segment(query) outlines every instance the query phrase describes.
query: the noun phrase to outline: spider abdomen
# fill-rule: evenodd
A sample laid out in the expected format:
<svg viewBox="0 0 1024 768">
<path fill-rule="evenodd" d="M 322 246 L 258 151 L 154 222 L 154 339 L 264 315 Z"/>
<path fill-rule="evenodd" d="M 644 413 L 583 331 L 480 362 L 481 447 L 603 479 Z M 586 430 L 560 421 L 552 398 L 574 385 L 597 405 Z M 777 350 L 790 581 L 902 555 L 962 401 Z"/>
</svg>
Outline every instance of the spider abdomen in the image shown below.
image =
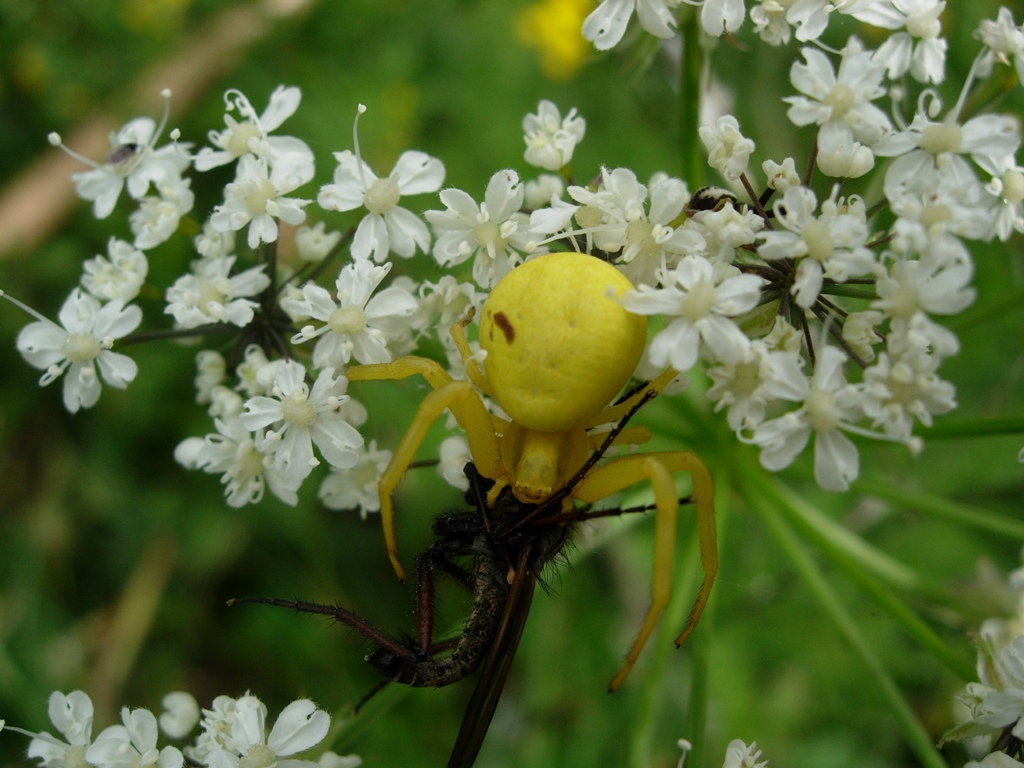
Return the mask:
<svg viewBox="0 0 1024 768">
<path fill-rule="evenodd" d="M 626 384 L 638 364 L 646 342 L 647 328 L 646 318 L 629 312 L 616 300 L 633 287 L 629 280 L 611 265 L 589 255 L 570 252 L 544 255 L 523 263 L 497 283 L 483 306 L 480 329 L 480 345 L 488 353 L 483 365 L 495 397 L 514 422 L 533 431 L 561 432 L 581 425 L 608 405 Z"/>
</svg>

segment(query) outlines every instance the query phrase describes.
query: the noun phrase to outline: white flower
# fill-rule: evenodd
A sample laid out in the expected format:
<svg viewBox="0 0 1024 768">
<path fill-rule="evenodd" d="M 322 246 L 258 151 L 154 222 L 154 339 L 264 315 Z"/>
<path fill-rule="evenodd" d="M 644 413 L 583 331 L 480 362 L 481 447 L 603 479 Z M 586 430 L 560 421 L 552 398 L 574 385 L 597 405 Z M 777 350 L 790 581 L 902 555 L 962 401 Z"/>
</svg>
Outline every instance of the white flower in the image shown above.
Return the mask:
<svg viewBox="0 0 1024 768">
<path fill-rule="evenodd" d="M 322 481 L 319 491 L 319 498 L 327 508 L 341 510 L 354 509 L 358 508 L 362 519 L 372 512 L 380 512 L 380 503 L 378 485 L 381 475 L 390 462 L 393 452 L 378 449 L 375 440 L 371 440 L 364 450 L 361 450 L 357 463 L 352 467 L 345 469 L 332 468 L 330 474 Z"/>
<path fill-rule="evenodd" d="M 684 228 L 703 236 L 705 243 L 704 252 L 711 261 L 730 263 L 735 259 L 736 249 L 755 243 L 757 233 L 764 228 L 764 220 L 751 208 L 742 205 L 738 210 L 729 199 L 712 210 L 699 210 L 693 213 L 690 219 L 684 224 Z"/>
<path fill-rule="evenodd" d="M 1020 26 L 1015 25 L 1012 12 L 1005 6 L 1000 8 L 996 20 L 983 20 L 975 34 L 989 49 L 988 54 L 983 63 L 990 69 L 993 60 L 997 60 L 1008 66 L 1012 57 L 1020 83 L 1024 81 L 1024 25 Z"/>
<path fill-rule="evenodd" d="M 259 116 L 246 96 L 239 91 L 232 89 L 224 93 L 226 109 L 224 120 L 227 127 L 222 131 L 210 131 L 207 138 L 216 149 L 205 147 L 198 152 L 195 161 L 196 170 L 203 171 L 225 165 L 246 154 L 269 158 L 272 164 L 291 154 L 293 164 L 301 156 L 312 167 L 314 157 L 306 143 L 293 137 L 268 136 L 298 109 L 301 99 L 300 88 L 279 85 L 271 95 L 266 110 Z M 242 120 L 235 120 L 230 113 L 237 110 Z"/>
<path fill-rule="evenodd" d="M 231 231 L 220 231 L 212 227 L 208 220 L 203 226 L 202 232 L 194 238 L 196 250 L 202 257 L 211 258 L 231 255 L 235 249 L 235 233 Z"/>
<path fill-rule="evenodd" d="M 749 746 L 739 739 L 734 739 L 727 746 L 723 768 L 767 768 L 768 760 L 758 761 L 762 753 L 757 747 L 756 742 L 752 742 Z"/>
<path fill-rule="evenodd" d="M 94 710 L 91 700 L 83 691 L 77 690 L 66 695 L 56 691 L 51 693 L 48 704 L 49 719 L 67 741 L 62 741 L 47 732 L 34 733 L 10 726 L 5 726 L 5 730 L 9 730 L 33 737 L 27 752 L 29 759 L 40 759 L 42 768 L 77 768 L 85 763 L 85 754 L 90 745 Z"/>
<path fill-rule="evenodd" d="M 724 115 L 717 119 L 713 125 L 707 125 L 699 127 L 699 136 L 709 153 L 708 164 L 719 171 L 729 180 L 737 179 L 745 171 L 750 156 L 755 148 L 754 142 L 741 134 L 737 119 L 731 115 Z"/>
<path fill-rule="evenodd" d="M 767 179 L 767 186 L 783 194 L 790 188 L 801 184 L 801 178 L 795 167 L 795 161 L 792 157 L 786 157 L 781 164 L 768 159 L 762 163 L 762 169 Z"/>
<path fill-rule="evenodd" d="M 878 362 L 864 371 L 862 408 L 874 427 L 881 427 L 886 434 L 903 441 L 910 440 L 914 418 L 927 427 L 932 425 L 932 415 L 947 413 L 956 407 L 954 386 L 935 375 L 941 358 L 923 351 L 913 350 L 891 360 L 886 353 L 880 354 Z"/>
<path fill-rule="evenodd" d="M 551 101 L 541 100 L 536 114 L 529 114 L 524 117 L 522 125 L 526 147 L 524 158 L 531 165 L 550 171 L 557 171 L 571 161 L 575 147 L 584 137 L 586 125 L 585 120 L 577 115 L 574 107 L 563 120 L 557 106 Z"/>
<path fill-rule="evenodd" d="M 957 314 L 972 303 L 977 293 L 970 285 L 973 274 L 973 264 L 968 260 L 949 264 L 929 264 L 915 260 L 893 260 L 887 274 L 879 273 L 875 287 L 879 297 L 871 306 L 882 311 L 894 318 L 909 318 L 920 312 L 945 315 Z"/>
<path fill-rule="evenodd" d="M 170 737 L 176 739 L 184 739 L 198 723 L 200 718 L 200 708 L 195 698 L 190 693 L 178 691 L 169 693 L 161 700 L 165 711 L 159 717 L 159 725 L 161 730 Z"/>
<path fill-rule="evenodd" d="M 766 260 L 792 259 L 797 261 L 797 273 L 792 288 L 798 307 L 809 308 L 814 304 L 822 289 L 824 276 L 842 282 L 852 276 L 867 274 L 874 264 L 874 255 L 865 245 L 869 235 L 864 204 L 859 198 L 853 197 L 846 201 L 832 197 L 822 202 L 820 216 L 814 216 L 817 201 L 814 192 L 804 187 L 791 187 L 774 206 L 777 226 L 784 228 L 760 234 L 759 255 Z"/>
<path fill-rule="evenodd" d="M 646 31 L 660 38 L 670 38 L 675 34 L 676 24 L 672 10 L 680 0 L 603 0 L 599 6 L 587 16 L 582 27 L 583 37 L 592 42 L 597 50 L 607 50 L 615 46 L 622 38 L 629 20 L 635 10 L 641 25 Z"/>
<path fill-rule="evenodd" d="M 266 731 L 267 708 L 255 697 L 247 694 L 235 701 L 230 721 L 230 738 L 226 746 L 210 749 L 207 758 L 208 768 L 243 768 L 278 765 L 282 768 L 297 768 L 301 766 L 318 766 L 313 761 L 280 760 L 308 749 L 323 741 L 330 727 L 330 716 L 306 698 L 294 701 L 282 710 L 268 735 Z"/>
<path fill-rule="evenodd" d="M 437 471 L 449 484 L 458 489 L 464 491 L 468 489 L 469 482 L 465 472 L 466 465 L 471 462 L 472 458 L 467 440 L 460 435 L 453 435 L 442 441 L 438 450 L 439 459 Z"/>
<path fill-rule="evenodd" d="M 387 177 L 378 178 L 358 154 L 347 150 L 334 155 L 338 162 L 333 183 L 322 187 L 318 196 L 319 205 L 328 210 L 348 211 L 363 206 L 369 213 L 360 220 L 351 247 L 352 255 L 357 259 L 373 258 L 378 263 L 385 261 L 391 251 L 402 257 L 411 257 L 417 250 L 426 251 L 430 242 L 429 231 L 423 221 L 409 210 L 398 205 L 402 196 L 434 192 L 441 188 L 446 170 L 440 160 L 418 151 L 404 151 Z"/>
<path fill-rule="evenodd" d="M 343 418 L 338 409 L 349 399 L 345 392 L 348 381 L 343 375 L 335 376 L 331 367 L 321 370 L 311 389 L 305 382 L 305 369 L 300 363 L 288 360 L 277 364 L 271 397 L 254 396 L 245 403 L 246 412 L 239 417 L 243 426 L 252 431 L 274 426 L 256 446 L 262 452 L 272 454 L 275 468 L 282 471 L 290 478 L 300 481 L 310 474 L 319 461 L 312 455 L 314 443 L 331 465 L 340 468 L 350 468 L 358 461 L 364 438 Z"/>
<path fill-rule="evenodd" d="M 321 368 L 331 366 L 341 369 L 353 357 L 362 364 L 390 362 L 392 358 L 385 333 L 417 311 L 417 301 L 407 290 L 392 286 L 374 295 L 377 288 L 390 271 L 393 264 L 375 265 L 367 260 L 358 260 L 343 267 L 335 283 L 337 300 L 325 289 L 313 283 L 308 283 L 302 287 L 302 300 L 286 299 L 281 304 L 286 311 L 315 319 L 325 323 L 318 328 L 308 324 L 292 338 L 292 343 L 299 344 L 318 338 L 313 357 L 314 366 Z"/>
<path fill-rule="evenodd" d="M 81 408 L 89 408 L 97 402 L 101 391 L 97 370 L 108 385 L 124 390 L 137 374 L 137 365 L 132 359 L 122 354 L 110 351 L 114 341 L 134 331 L 142 320 L 142 312 L 136 305 L 126 306 L 122 301 L 116 300 L 103 305 L 94 297 L 75 288 L 64 303 L 58 315 L 61 325 L 48 320 L 19 302 L 13 301 L 40 320 L 23 327 L 15 345 L 29 364 L 45 371 L 39 382 L 44 387 L 66 372 L 63 390 L 63 402 L 69 412 L 74 413 Z"/>
<path fill-rule="evenodd" d="M 816 165 L 825 175 L 834 178 L 858 178 L 872 169 L 874 165 L 874 155 L 869 148 L 854 139 L 852 131 L 846 126 L 833 120 L 820 127 L 818 135 L 818 153 L 816 159 Z"/>
<path fill-rule="evenodd" d="M 196 354 L 196 363 L 197 373 L 193 383 L 196 389 L 196 403 L 203 404 L 210 402 L 212 390 L 216 387 L 223 384 L 226 378 L 227 368 L 226 360 L 220 353 L 213 350 L 202 350 Z"/>
<path fill-rule="evenodd" d="M 1024 740 L 1024 637 L 1017 636 L 1011 644 L 1000 649 L 994 647 L 990 638 L 983 636 L 978 638 L 979 652 L 978 666 L 981 683 L 969 683 L 963 693 L 957 695 L 957 699 L 969 710 L 969 717 L 945 734 L 943 740 L 963 739 L 988 734 L 997 734 L 1009 726 L 1012 736 L 1018 740 Z"/>
<path fill-rule="evenodd" d="M 134 243 L 137 248 L 144 249 L 152 248 L 166 241 L 177 231 L 181 218 L 192 210 L 194 203 L 194 195 L 190 188 L 191 179 L 170 179 L 156 184 L 157 196 L 145 196 L 139 202 L 139 208 L 132 212 L 129 217 L 130 228 L 135 236 Z"/>
<path fill-rule="evenodd" d="M 633 172 L 625 168 L 609 171 L 603 168 L 601 183 L 596 193 L 575 185 L 568 190 L 574 199 L 602 213 L 602 223 L 590 226 L 588 235 L 600 249 L 619 254 L 615 261 L 625 275 L 635 284 L 655 284 L 657 269 L 675 266 L 683 255 L 704 252 L 706 245 L 704 238 L 694 227 L 672 225 L 679 219 L 689 197 L 685 184 L 679 179 L 666 177 L 651 185 L 649 209 L 645 214 L 644 206 L 648 188 L 639 182 Z"/>
<path fill-rule="evenodd" d="M 1013 159 L 1021 140 L 1019 122 L 1009 115 L 983 114 L 960 124 L 954 111 L 941 122 L 934 122 L 920 110 L 906 129 L 887 136 L 874 145 L 875 154 L 883 156 L 899 156 L 887 170 L 884 183 L 886 197 L 892 199 L 897 196 L 901 186 L 914 185 L 916 179 L 933 170 L 939 173 L 938 183 L 946 182 L 955 187 L 970 187 L 972 183 L 977 184 L 975 173 L 961 155 L 969 155 L 976 162 L 985 162 L 988 167 L 1013 165 Z"/>
<path fill-rule="evenodd" d="M 297 503 L 297 489 L 301 483 L 273 464 L 271 457 L 263 453 L 256 445 L 264 439 L 263 431 L 257 430 L 255 435 L 241 423 L 236 413 L 235 417 L 215 418 L 214 423 L 217 431 L 202 438 L 194 437 L 185 439 L 175 448 L 174 455 L 176 462 L 189 469 L 200 469 L 211 474 L 220 474 L 228 505 L 235 508 L 261 501 L 267 486 L 278 499 L 294 507 Z"/>
<path fill-rule="evenodd" d="M 883 313 L 873 310 L 858 312 L 852 312 L 847 315 L 842 327 L 842 336 L 843 340 L 863 362 L 871 362 L 875 357 L 874 346 L 882 340 L 875 329 L 884 319 Z"/>
<path fill-rule="evenodd" d="M 156 149 L 155 145 L 166 123 L 168 111 L 165 105 L 165 113 L 159 126 L 150 118 L 144 117 L 133 119 L 118 131 L 111 133 L 109 139 L 111 147 L 106 163 L 100 165 L 65 148 L 68 153 L 90 166 L 91 170 L 72 174 L 78 196 L 93 202 L 94 216 L 98 219 L 106 218 L 112 211 L 122 190 L 126 185 L 131 198 L 138 200 L 143 199 L 151 184 L 175 183 L 189 164 L 188 144 L 172 144 Z M 50 134 L 51 144 L 60 145 L 60 135 Z M 169 92 L 165 92 L 165 98 L 169 99 Z"/>
<path fill-rule="evenodd" d="M 278 235 L 277 219 L 292 225 L 300 225 L 305 219 L 304 208 L 311 200 L 290 197 L 286 195 L 311 179 L 313 175 L 313 167 L 300 159 L 293 163 L 294 155 L 287 155 L 271 167 L 251 155 L 243 155 L 238 162 L 235 181 L 225 187 L 225 202 L 217 206 L 209 220 L 213 228 L 222 231 L 237 231 L 249 224 L 247 241 L 250 248 L 255 248 L 262 242 L 276 242 Z"/>
<path fill-rule="evenodd" d="M 193 273 L 181 276 L 166 292 L 167 306 L 164 313 L 173 315 L 177 324 L 183 328 L 194 328 L 207 324 L 226 322 L 242 327 L 252 321 L 257 303 L 247 297 L 254 296 L 269 286 L 271 280 L 264 272 L 264 265 L 256 266 L 234 275 L 229 274 L 235 261 L 234 255 L 197 260 L 192 263 Z"/>
<path fill-rule="evenodd" d="M 997 165 L 990 164 L 987 159 L 979 158 L 978 164 L 993 177 L 984 188 L 990 208 L 991 225 L 989 230 L 983 234 L 985 238 L 997 237 L 1006 242 L 1014 232 L 1024 232 L 1024 168 L 1009 160 Z"/>
<path fill-rule="evenodd" d="M 299 259 L 308 262 L 321 262 L 337 245 L 341 241 L 342 233 L 338 231 L 325 232 L 325 222 L 319 221 L 312 227 L 305 226 L 299 227 L 295 234 L 295 245 Z"/>
<path fill-rule="evenodd" d="M 83 263 L 82 286 L 98 299 L 128 302 L 135 298 L 145 281 L 148 271 L 148 262 L 144 253 L 131 244 L 112 236 L 108 241 L 107 248 L 109 259 L 99 255 Z"/>
<path fill-rule="evenodd" d="M 524 201 L 527 208 L 536 209 L 553 204 L 555 200 L 560 201 L 565 191 L 565 181 L 560 175 L 552 173 L 543 173 L 538 175 L 536 179 L 527 180 L 525 184 L 525 197 Z"/>
<path fill-rule="evenodd" d="M 479 309 L 487 295 L 478 290 L 474 284 L 469 282 L 459 282 L 453 275 L 443 275 L 437 283 L 425 282 L 419 288 L 419 307 L 415 315 L 410 318 L 409 325 L 416 330 L 435 332 L 442 340 L 449 335 L 450 328 L 454 322 L 462 320 L 472 308 Z"/>
<path fill-rule="evenodd" d="M 856 388 L 846 382 L 842 369 L 846 358 L 840 350 L 826 346 L 821 351 L 808 386 L 800 399 L 803 403 L 799 409 L 762 423 L 754 431 L 749 441 L 761 447 L 760 460 L 762 466 L 770 471 L 778 471 L 788 466 L 804 448 L 813 432 L 815 436 L 815 477 L 819 485 L 826 490 L 845 491 L 859 472 L 859 459 L 856 447 L 841 431 L 841 427 L 855 423 L 859 417 L 861 397 Z"/>
<path fill-rule="evenodd" d="M 944 80 L 947 43 L 941 36 L 941 25 L 940 18 L 946 6 L 945 0 L 889 0 L 866 4 L 864 8 L 850 14 L 857 19 L 886 29 L 905 30 L 889 36 L 874 54 L 874 59 L 887 67 L 889 79 L 896 80 L 909 70 L 914 79 L 923 83 L 940 83 Z"/>
<path fill-rule="evenodd" d="M 735 33 L 740 27 L 745 17 L 745 8 L 743 0 L 704 0 L 701 7 L 701 26 L 708 35 L 715 37 L 720 37 L 725 33 Z"/>
<path fill-rule="evenodd" d="M 92 745 L 86 750 L 85 759 L 96 768 L 142 768 L 147 765 L 159 768 L 181 768 L 184 762 L 183 754 L 176 748 L 168 746 L 158 751 L 157 746 L 158 733 L 156 717 L 147 709 L 129 710 L 126 706 L 121 713 L 123 725 L 110 726 L 100 733 Z"/>
<path fill-rule="evenodd" d="M 807 387 L 807 381 L 802 369 L 802 361 L 797 354 L 771 350 L 763 340 L 755 340 L 750 344 L 741 358 L 731 363 L 724 363 L 708 367 L 707 374 L 713 383 L 706 393 L 707 398 L 715 402 L 715 412 L 728 407 L 727 421 L 732 430 L 751 429 L 764 421 L 768 403 L 777 399 L 798 400 Z"/>
<path fill-rule="evenodd" d="M 662 314 L 672 318 L 650 343 L 650 361 L 658 367 L 670 366 L 681 373 L 689 370 L 697 360 L 700 340 L 704 341 L 717 359 L 727 363 L 735 362 L 743 358 L 750 341 L 731 318 L 753 308 L 757 303 L 763 281 L 760 277 L 742 274 L 732 265 L 714 264 L 701 256 L 685 256 L 675 269 L 662 273 L 662 289 L 641 284 L 637 290 L 627 291 L 621 298 L 622 305 L 630 311 L 645 315 Z"/>
<path fill-rule="evenodd" d="M 482 288 L 489 288 L 514 267 L 533 238 L 526 228 L 527 217 L 520 212 L 525 192 L 517 173 L 511 170 L 503 170 L 492 175 L 485 192 L 484 202 L 478 205 L 464 190 L 446 189 L 440 193 L 441 202 L 448 208 L 444 211 L 426 211 L 425 216 L 436 231 L 437 237 L 433 250 L 434 257 L 442 266 L 453 267 L 474 257 L 473 278 Z"/>
<path fill-rule="evenodd" d="M 786 116 L 797 126 L 816 124 L 823 127 L 819 133 L 819 144 L 824 144 L 826 149 L 824 163 L 819 155 L 819 167 L 829 175 L 853 177 L 861 175 L 872 167 L 873 159 L 869 147 L 891 129 L 891 124 L 885 113 L 870 102 L 885 95 L 882 85 L 884 66 L 874 60 L 854 37 L 843 50 L 838 72 L 834 72 L 828 57 L 818 49 L 809 47 L 803 48 L 804 63 L 796 62 L 790 69 L 790 80 L 803 95 L 784 98 L 791 105 Z M 836 173 L 836 154 L 841 150 L 853 154 L 859 153 L 857 173 Z"/>
<path fill-rule="evenodd" d="M 1024 764 L 1004 752 L 999 751 L 988 754 L 979 761 L 971 760 L 964 764 L 964 768 L 1024 768 Z"/>
</svg>

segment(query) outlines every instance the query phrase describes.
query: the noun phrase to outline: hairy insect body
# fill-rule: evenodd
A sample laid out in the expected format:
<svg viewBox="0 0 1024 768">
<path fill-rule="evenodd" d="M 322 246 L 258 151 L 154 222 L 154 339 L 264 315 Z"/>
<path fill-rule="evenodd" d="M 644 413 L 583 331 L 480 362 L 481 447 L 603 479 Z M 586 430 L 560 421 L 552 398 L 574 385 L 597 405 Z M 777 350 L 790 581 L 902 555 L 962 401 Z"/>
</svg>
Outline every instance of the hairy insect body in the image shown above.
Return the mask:
<svg viewBox="0 0 1024 768">
<path fill-rule="evenodd" d="M 476 563 L 476 569 L 472 608 L 460 637 L 449 655 L 437 658 L 418 648 L 414 640 L 409 641 L 412 658 L 398 656 L 383 645 L 368 656 L 366 661 L 382 674 L 395 682 L 417 687 L 443 687 L 463 679 L 476 669 L 488 650 L 502 618 L 510 589 L 507 578 L 508 566 L 497 561 L 487 549 L 485 537 L 481 535 L 473 546 Z"/>
<path fill-rule="evenodd" d="M 437 540 L 420 555 L 417 565 L 420 592 L 433 581 L 435 569 L 439 568 L 472 586 L 472 606 L 461 634 L 448 655 L 442 655 L 410 638 L 402 642 L 404 655 L 382 645 L 367 657 L 367 662 L 392 681 L 416 687 L 441 687 L 457 682 L 475 671 L 491 648 L 505 615 L 515 579 L 527 579 L 531 591 L 544 566 L 561 552 L 568 538 L 569 526 L 561 524 L 532 526 L 521 532 L 506 534 L 507 530 L 529 515 L 535 507 L 518 502 L 506 487 L 494 507 L 486 512 L 453 513 L 439 517 L 433 525 Z M 466 500 L 482 499 L 493 483 L 480 475 L 471 463 L 465 469 L 471 483 Z M 472 557 L 474 572 L 464 574 L 452 560 L 462 557 Z"/>
</svg>

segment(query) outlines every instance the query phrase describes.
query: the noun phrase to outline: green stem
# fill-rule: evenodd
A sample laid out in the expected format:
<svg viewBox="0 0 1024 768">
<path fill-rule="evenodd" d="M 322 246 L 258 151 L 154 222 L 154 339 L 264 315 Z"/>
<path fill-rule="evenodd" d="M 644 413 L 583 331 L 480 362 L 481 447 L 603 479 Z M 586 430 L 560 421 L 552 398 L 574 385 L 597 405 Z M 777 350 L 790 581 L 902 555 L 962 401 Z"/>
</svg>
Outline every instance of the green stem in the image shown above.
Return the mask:
<svg viewBox="0 0 1024 768">
<path fill-rule="evenodd" d="M 818 525 L 806 517 L 809 505 L 792 502 L 798 499 L 779 480 L 771 481 L 766 478 L 759 486 L 758 492 L 773 500 L 781 511 L 785 513 L 790 523 L 794 523 L 856 584 L 879 604 L 904 630 L 907 634 L 961 680 L 975 680 L 976 673 L 973 659 L 951 648 L 913 611 L 901 600 L 896 597 L 890 587 L 873 576 L 850 551 L 845 536 L 838 539 L 834 537 L 836 530 Z M 839 531 L 847 536 L 853 535 L 837 525 Z M 949 596 L 942 591 L 943 602 L 949 602 Z"/>
<path fill-rule="evenodd" d="M 911 706 L 869 646 L 850 615 L 830 587 L 792 530 L 783 520 L 772 504 L 766 502 L 763 492 L 769 483 L 763 482 L 752 482 L 751 478 L 764 476 L 760 474 L 747 476 L 745 492 L 748 503 L 758 514 L 836 627 L 865 665 L 887 704 L 894 714 L 908 744 L 922 765 L 928 768 L 948 768 L 947 763 L 937 750 L 931 737 L 917 719 Z"/>
<path fill-rule="evenodd" d="M 1014 416 L 1012 417 L 1002 417 L 939 421 L 931 427 L 921 429 L 920 434 L 924 439 L 975 437 L 988 437 L 1007 434 L 1019 434 L 1024 435 L 1024 416 Z"/>
<path fill-rule="evenodd" d="M 903 490 L 887 482 L 864 480 L 856 480 L 853 487 L 856 492 L 873 495 L 900 506 L 911 508 L 918 512 L 949 520 L 1024 541 L 1024 523 L 1015 519 L 996 514 L 990 511 L 933 495 Z"/>
<path fill-rule="evenodd" d="M 700 104 L 702 100 L 702 81 L 704 70 L 704 50 L 701 45 L 699 18 L 695 12 L 684 15 L 680 23 L 680 30 L 682 41 L 682 54 L 680 64 L 678 106 L 680 161 L 682 176 L 692 191 L 706 184 L 705 178 L 706 166 L 698 138 Z"/>
</svg>

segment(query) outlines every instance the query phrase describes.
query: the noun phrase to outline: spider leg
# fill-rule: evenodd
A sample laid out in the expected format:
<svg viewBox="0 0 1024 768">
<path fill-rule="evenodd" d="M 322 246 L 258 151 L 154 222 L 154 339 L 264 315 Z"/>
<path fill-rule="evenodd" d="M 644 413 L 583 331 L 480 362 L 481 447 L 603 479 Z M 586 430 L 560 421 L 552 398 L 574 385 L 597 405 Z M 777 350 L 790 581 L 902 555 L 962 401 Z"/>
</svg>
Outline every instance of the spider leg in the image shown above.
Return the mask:
<svg viewBox="0 0 1024 768">
<path fill-rule="evenodd" d="M 656 513 L 651 602 L 637 636 L 629 650 L 620 669 L 609 684 L 609 690 L 614 691 L 629 673 L 666 607 L 670 596 L 675 550 L 678 504 L 677 494 L 672 472 L 689 471 L 692 479 L 702 565 L 704 577 L 685 627 L 674 643 L 681 645 L 692 631 L 706 606 L 718 567 L 718 561 L 713 500 L 714 488 L 711 476 L 705 465 L 694 453 L 681 451 L 632 455 L 618 458 L 591 471 L 573 490 L 573 497 L 587 503 L 593 503 L 646 478 L 653 487 Z"/>
<path fill-rule="evenodd" d="M 413 420 L 379 481 L 382 526 L 389 557 L 398 579 L 404 580 L 405 574 L 397 556 L 397 545 L 394 528 L 394 512 L 392 494 L 412 462 L 431 425 L 446 409 L 450 409 L 460 425 L 466 433 L 474 463 L 482 475 L 495 479 L 502 473 L 498 442 L 491 419 L 473 385 L 466 381 L 453 380 L 437 362 L 425 358 L 405 357 L 387 364 L 355 366 L 345 372 L 350 381 L 403 379 L 418 374 L 423 375 L 433 389 L 423 400 Z"/>
</svg>

